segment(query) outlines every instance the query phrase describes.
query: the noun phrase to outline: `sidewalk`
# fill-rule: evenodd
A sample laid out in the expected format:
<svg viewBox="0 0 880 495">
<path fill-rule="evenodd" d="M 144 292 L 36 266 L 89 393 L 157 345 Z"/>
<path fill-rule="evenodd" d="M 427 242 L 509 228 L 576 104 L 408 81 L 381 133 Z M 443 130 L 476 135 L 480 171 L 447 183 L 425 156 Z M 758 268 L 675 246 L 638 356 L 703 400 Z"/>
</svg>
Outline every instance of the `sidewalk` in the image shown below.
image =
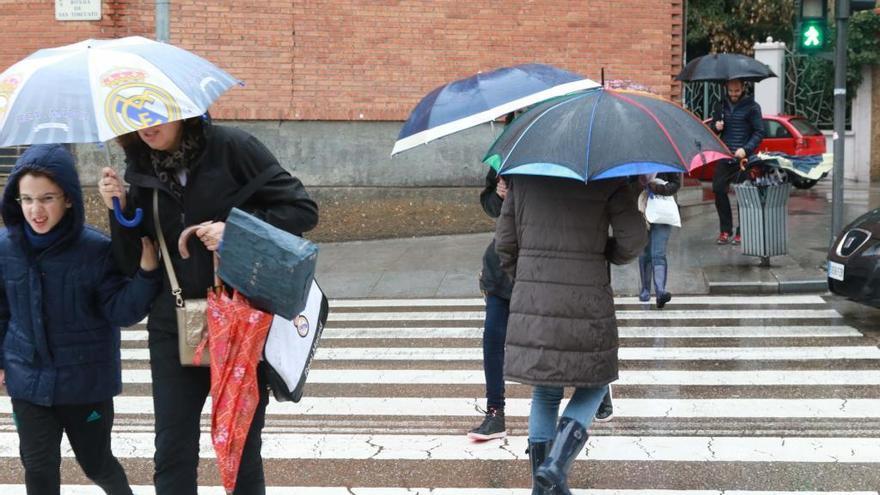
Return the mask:
<svg viewBox="0 0 880 495">
<path fill-rule="evenodd" d="M 717 233 L 717 218 L 707 184 L 703 185 L 704 196 L 682 201 L 683 229 L 675 229 L 668 246 L 669 279 L 668 289 L 675 295 L 736 293 L 747 294 L 767 294 L 805 292 L 822 292 L 826 291 L 825 256 L 830 240 L 831 180 L 826 178 L 809 190 L 794 190 L 789 202 L 788 255 L 771 258 L 771 267 L 759 267 L 760 259 L 742 255 L 739 246 L 714 244 Z M 316 278 L 330 298 L 384 298 L 479 297 L 477 279 L 484 250 L 492 238 L 492 233 L 321 244 Z M 845 183 L 844 224 L 880 203 L 880 188 L 870 188 L 865 183 Z M 639 283 L 636 262 L 628 265 L 612 267 L 612 282 L 616 295 L 634 295 L 638 293 Z M 699 194 L 699 187 L 689 192 Z"/>
</svg>

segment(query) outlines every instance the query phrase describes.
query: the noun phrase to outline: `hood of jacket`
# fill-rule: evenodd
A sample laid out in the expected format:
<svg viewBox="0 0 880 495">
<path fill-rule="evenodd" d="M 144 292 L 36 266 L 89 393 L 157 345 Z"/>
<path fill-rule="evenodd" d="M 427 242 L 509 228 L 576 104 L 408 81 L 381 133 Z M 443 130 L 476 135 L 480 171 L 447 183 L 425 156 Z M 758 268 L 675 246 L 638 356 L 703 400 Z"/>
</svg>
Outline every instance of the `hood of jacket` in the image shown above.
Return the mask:
<svg viewBox="0 0 880 495">
<path fill-rule="evenodd" d="M 28 148 L 18 159 L 9 177 L 3 194 L 1 215 L 4 223 L 14 235 L 21 235 L 25 220 L 21 207 L 16 200 L 19 194 L 19 183 L 22 176 L 31 171 L 37 171 L 45 173 L 63 190 L 67 199 L 72 203 L 72 207 L 68 209 L 67 215 L 73 215 L 72 227 L 56 242 L 64 243 L 77 238 L 81 233 L 84 227 L 85 215 L 82 190 L 75 166 L 75 159 L 65 146 L 58 144 L 49 145 L 34 145 Z"/>
</svg>

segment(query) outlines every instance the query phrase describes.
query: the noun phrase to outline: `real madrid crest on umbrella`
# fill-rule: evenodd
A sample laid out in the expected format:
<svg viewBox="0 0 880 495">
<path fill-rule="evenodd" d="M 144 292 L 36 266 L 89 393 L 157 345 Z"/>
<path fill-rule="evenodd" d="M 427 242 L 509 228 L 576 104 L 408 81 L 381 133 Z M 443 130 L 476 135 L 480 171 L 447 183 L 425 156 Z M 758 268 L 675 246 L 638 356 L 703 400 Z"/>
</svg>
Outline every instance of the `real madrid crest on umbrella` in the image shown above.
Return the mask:
<svg viewBox="0 0 880 495">
<path fill-rule="evenodd" d="M 163 123 L 202 115 L 219 96 L 239 81 L 203 58 L 180 48 L 141 37 L 129 37 L 113 40 L 87 40 L 67 46 L 40 50 L 10 67 L 0 75 L 0 146 L 46 143 L 81 143 L 102 142 L 130 132 Z"/>
<path fill-rule="evenodd" d="M 124 134 L 160 124 L 202 115 L 215 100 L 233 85 L 241 82 L 201 57 L 174 46 L 140 37 L 128 37 L 114 40 L 87 40 L 62 47 L 39 50 L 0 74 L 0 146 L 52 143 L 88 143 L 103 142 Z M 114 208 L 117 220 L 123 225 L 133 227 L 140 222 L 142 212 L 138 210 L 133 220 L 123 218 L 118 198 L 114 198 Z"/>
</svg>

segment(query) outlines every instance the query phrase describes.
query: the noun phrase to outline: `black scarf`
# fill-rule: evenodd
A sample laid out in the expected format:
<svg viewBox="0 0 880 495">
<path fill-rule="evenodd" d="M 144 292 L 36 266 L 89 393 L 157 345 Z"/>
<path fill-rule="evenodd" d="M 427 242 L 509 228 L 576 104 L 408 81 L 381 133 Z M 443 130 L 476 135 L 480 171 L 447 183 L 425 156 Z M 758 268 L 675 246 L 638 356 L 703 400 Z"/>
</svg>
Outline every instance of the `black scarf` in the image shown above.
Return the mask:
<svg viewBox="0 0 880 495">
<path fill-rule="evenodd" d="M 196 165 L 199 157 L 205 149 L 205 138 L 201 129 L 185 129 L 178 150 L 171 152 L 156 150 L 150 150 L 149 155 L 153 170 L 157 178 L 170 189 L 178 199 L 182 199 L 185 188 L 180 181 L 181 171 L 190 174 Z"/>
</svg>

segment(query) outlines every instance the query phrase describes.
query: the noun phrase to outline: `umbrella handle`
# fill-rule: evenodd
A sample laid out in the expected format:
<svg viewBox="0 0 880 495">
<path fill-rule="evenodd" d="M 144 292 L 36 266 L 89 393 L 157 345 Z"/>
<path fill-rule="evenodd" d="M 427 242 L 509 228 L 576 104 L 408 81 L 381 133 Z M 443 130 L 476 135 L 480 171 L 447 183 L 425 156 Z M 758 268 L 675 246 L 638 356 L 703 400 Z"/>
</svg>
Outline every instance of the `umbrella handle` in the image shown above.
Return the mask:
<svg viewBox="0 0 880 495">
<path fill-rule="evenodd" d="M 131 220 L 125 218 L 124 216 L 119 198 L 114 196 L 112 199 L 115 219 L 121 224 L 126 227 L 131 228 L 138 226 L 141 222 L 143 217 L 143 212 L 141 208 L 136 208 L 134 216 Z"/>
</svg>

